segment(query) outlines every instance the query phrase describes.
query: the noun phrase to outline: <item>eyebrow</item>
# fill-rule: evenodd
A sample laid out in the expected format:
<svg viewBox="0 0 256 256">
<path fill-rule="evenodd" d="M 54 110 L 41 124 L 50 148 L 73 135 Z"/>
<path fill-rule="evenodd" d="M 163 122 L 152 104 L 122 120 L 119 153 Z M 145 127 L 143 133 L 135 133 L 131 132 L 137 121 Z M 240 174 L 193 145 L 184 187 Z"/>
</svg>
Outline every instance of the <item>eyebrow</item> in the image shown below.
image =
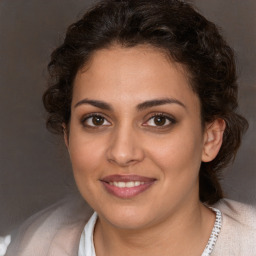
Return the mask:
<svg viewBox="0 0 256 256">
<path fill-rule="evenodd" d="M 138 105 L 137 108 L 138 111 L 142 111 L 142 110 L 156 106 L 158 106 L 168 104 L 177 104 L 181 106 L 186 109 L 186 106 L 180 101 L 176 99 L 172 98 L 164 98 L 162 99 L 155 99 L 147 101 L 144 102 Z"/>
<path fill-rule="evenodd" d="M 102 109 L 111 111 L 109 110 L 112 110 L 112 108 L 109 104 L 102 101 L 96 100 L 95 100 L 84 99 L 80 101 L 75 104 L 74 108 L 78 107 L 79 106 L 84 104 L 88 104 L 96 107 Z"/>
<path fill-rule="evenodd" d="M 181 106 L 186 109 L 186 106 L 180 101 L 176 99 L 172 98 L 165 98 L 161 99 L 155 99 L 147 101 L 144 102 L 137 105 L 136 108 L 139 111 L 141 111 L 151 107 L 163 105 L 168 104 L 177 104 Z M 107 103 L 102 101 L 96 100 L 83 99 L 75 104 L 74 108 L 84 104 L 88 104 L 96 107 L 102 109 L 111 111 L 113 109 L 110 104 Z"/>
</svg>

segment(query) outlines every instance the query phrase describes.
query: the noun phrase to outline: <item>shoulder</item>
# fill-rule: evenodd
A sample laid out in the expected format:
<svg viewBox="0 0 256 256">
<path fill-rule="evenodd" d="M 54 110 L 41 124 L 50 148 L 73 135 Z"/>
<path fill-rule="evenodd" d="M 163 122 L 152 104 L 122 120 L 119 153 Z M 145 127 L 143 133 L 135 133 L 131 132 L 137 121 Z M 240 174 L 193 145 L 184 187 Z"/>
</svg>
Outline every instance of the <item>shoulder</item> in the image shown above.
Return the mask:
<svg viewBox="0 0 256 256">
<path fill-rule="evenodd" d="M 233 219 L 234 222 L 247 226 L 251 228 L 256 228 L 256 206 L 252 205 L 245 204 L 243 203 L 228 199 L 223 199 L 214 206 L 214 207 L 218 208 L 222 212 L 225 217 L 226 218 Z"/>
<path fill-rule="evenodd" d="M 247 256 L 254 255 L 256 248 L 256 207 L 252 205 L 249 205 L 227 199 L 224 199 L 213 206 L 222 212 L 223 217 L 222 222 L 222 226 L 221 231 L 216 244 L 214 251 L 215 255 L 249 255 Z"/>
<path fill-rule="evenodd" d="M 76 255 L 77 253 L 80 237 L 85 224 L 91 216 L 92 212 L 90 208 L 81 198 L 76 196 L 77 197 L 68 197 L 29 218 L 21 227 L 8 248 L 6 256 L 12 256 L 16 255 L 25 256 L 31 256 L 38 255 L 36 256 L 65 255 Z"/>
</svg>

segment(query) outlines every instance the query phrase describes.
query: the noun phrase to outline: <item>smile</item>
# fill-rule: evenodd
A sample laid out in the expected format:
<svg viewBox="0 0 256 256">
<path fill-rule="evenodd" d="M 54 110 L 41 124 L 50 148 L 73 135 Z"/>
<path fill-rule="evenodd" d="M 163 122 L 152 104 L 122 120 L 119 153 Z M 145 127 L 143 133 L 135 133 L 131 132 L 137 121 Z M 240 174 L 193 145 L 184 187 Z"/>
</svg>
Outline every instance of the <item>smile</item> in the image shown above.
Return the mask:
<svg viewBox="0 0 256 256">
<path fill-rule="evenodd" d="M 121 188 L 126 188 L 124 187 L 128 188 L 135 187 L 145 184 L 145 182 L 135 181 L 131 181 L 127 182 L 110 182 L 109 184 L 113 186 Z"/>
<path fill-rule="evenodd" d="M 138 195 L 147 190 L 155 183 L 156 179 L 141 176 L 133 175 L 113 175 L 105 177 L 104 178 L 100 180 L 103 186 L 109 194 L 113 195 L 119 198 L 126 199 L 134 197 Z"/>
</svg>

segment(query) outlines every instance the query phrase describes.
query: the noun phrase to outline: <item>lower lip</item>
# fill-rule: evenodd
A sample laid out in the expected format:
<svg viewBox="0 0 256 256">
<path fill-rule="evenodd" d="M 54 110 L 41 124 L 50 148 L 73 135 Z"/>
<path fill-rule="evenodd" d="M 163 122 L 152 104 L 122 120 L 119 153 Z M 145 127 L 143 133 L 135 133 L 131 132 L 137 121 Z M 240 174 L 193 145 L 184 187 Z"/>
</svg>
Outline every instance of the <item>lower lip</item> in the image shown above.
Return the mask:
<svg viewBox="0 0 256 256">
<path fill-rule="evenodd" d="M 102 183 L 107 191 L 111 194 L 117 197 L 124 199 L 126 199 L 134 197 L 150 188 L 154 183 L 155 182 L 151 182 L 147 183 L 137 186 L 128 188 L 129 187 L 120 188 L 110 184 L 106 182 L 102 182 Z"/>
</svg>

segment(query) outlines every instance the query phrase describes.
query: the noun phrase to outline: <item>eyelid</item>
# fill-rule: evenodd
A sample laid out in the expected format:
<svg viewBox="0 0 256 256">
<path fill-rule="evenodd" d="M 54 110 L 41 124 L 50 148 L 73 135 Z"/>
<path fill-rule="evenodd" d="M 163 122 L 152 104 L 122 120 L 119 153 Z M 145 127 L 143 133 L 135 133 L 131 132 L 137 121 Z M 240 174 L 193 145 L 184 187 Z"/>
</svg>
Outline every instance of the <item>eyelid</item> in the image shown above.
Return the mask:
<svg viewBox="0 0 256 256">
<path fill-rule="evenodd" d="M 90 113 L 83 116 L 82 117 L 80 122 L 81 122 L 84 127 L 91 128 L 97 128 L 104 127 L 112 125 L 112 123 L 108 120 L 110 119 L 103 114 L 101 113 L 96 112 L 98 113 Z M 85 123 L 89 118 L 93 118 L 94 117 L 101 117 L 110 124 L 106 125 L 103 124 L 98 126 L 96 125 L 86 125 Z"/>
<path fill-rule="evenodd" d="M 151 127 L 159 129 L 163 128 L 161 129 L 163 129 L 168 127 L 176 123 L 177 122 L 175 118 L 172 115 L 161 112 L 157 112 L 155 113 L 151 113 L 149 117 L 148 116 L 145 122 L 144 121 L 142 125 L 145 126 Z M 158 117 L 160 117 L 158 116 L 163 117 L 170 121 L 170 124 L 165 125 L 161 126 L 153 125 L 149 125 L 145 124 L 147 123 L 153 118 Z"/>
</svg>

